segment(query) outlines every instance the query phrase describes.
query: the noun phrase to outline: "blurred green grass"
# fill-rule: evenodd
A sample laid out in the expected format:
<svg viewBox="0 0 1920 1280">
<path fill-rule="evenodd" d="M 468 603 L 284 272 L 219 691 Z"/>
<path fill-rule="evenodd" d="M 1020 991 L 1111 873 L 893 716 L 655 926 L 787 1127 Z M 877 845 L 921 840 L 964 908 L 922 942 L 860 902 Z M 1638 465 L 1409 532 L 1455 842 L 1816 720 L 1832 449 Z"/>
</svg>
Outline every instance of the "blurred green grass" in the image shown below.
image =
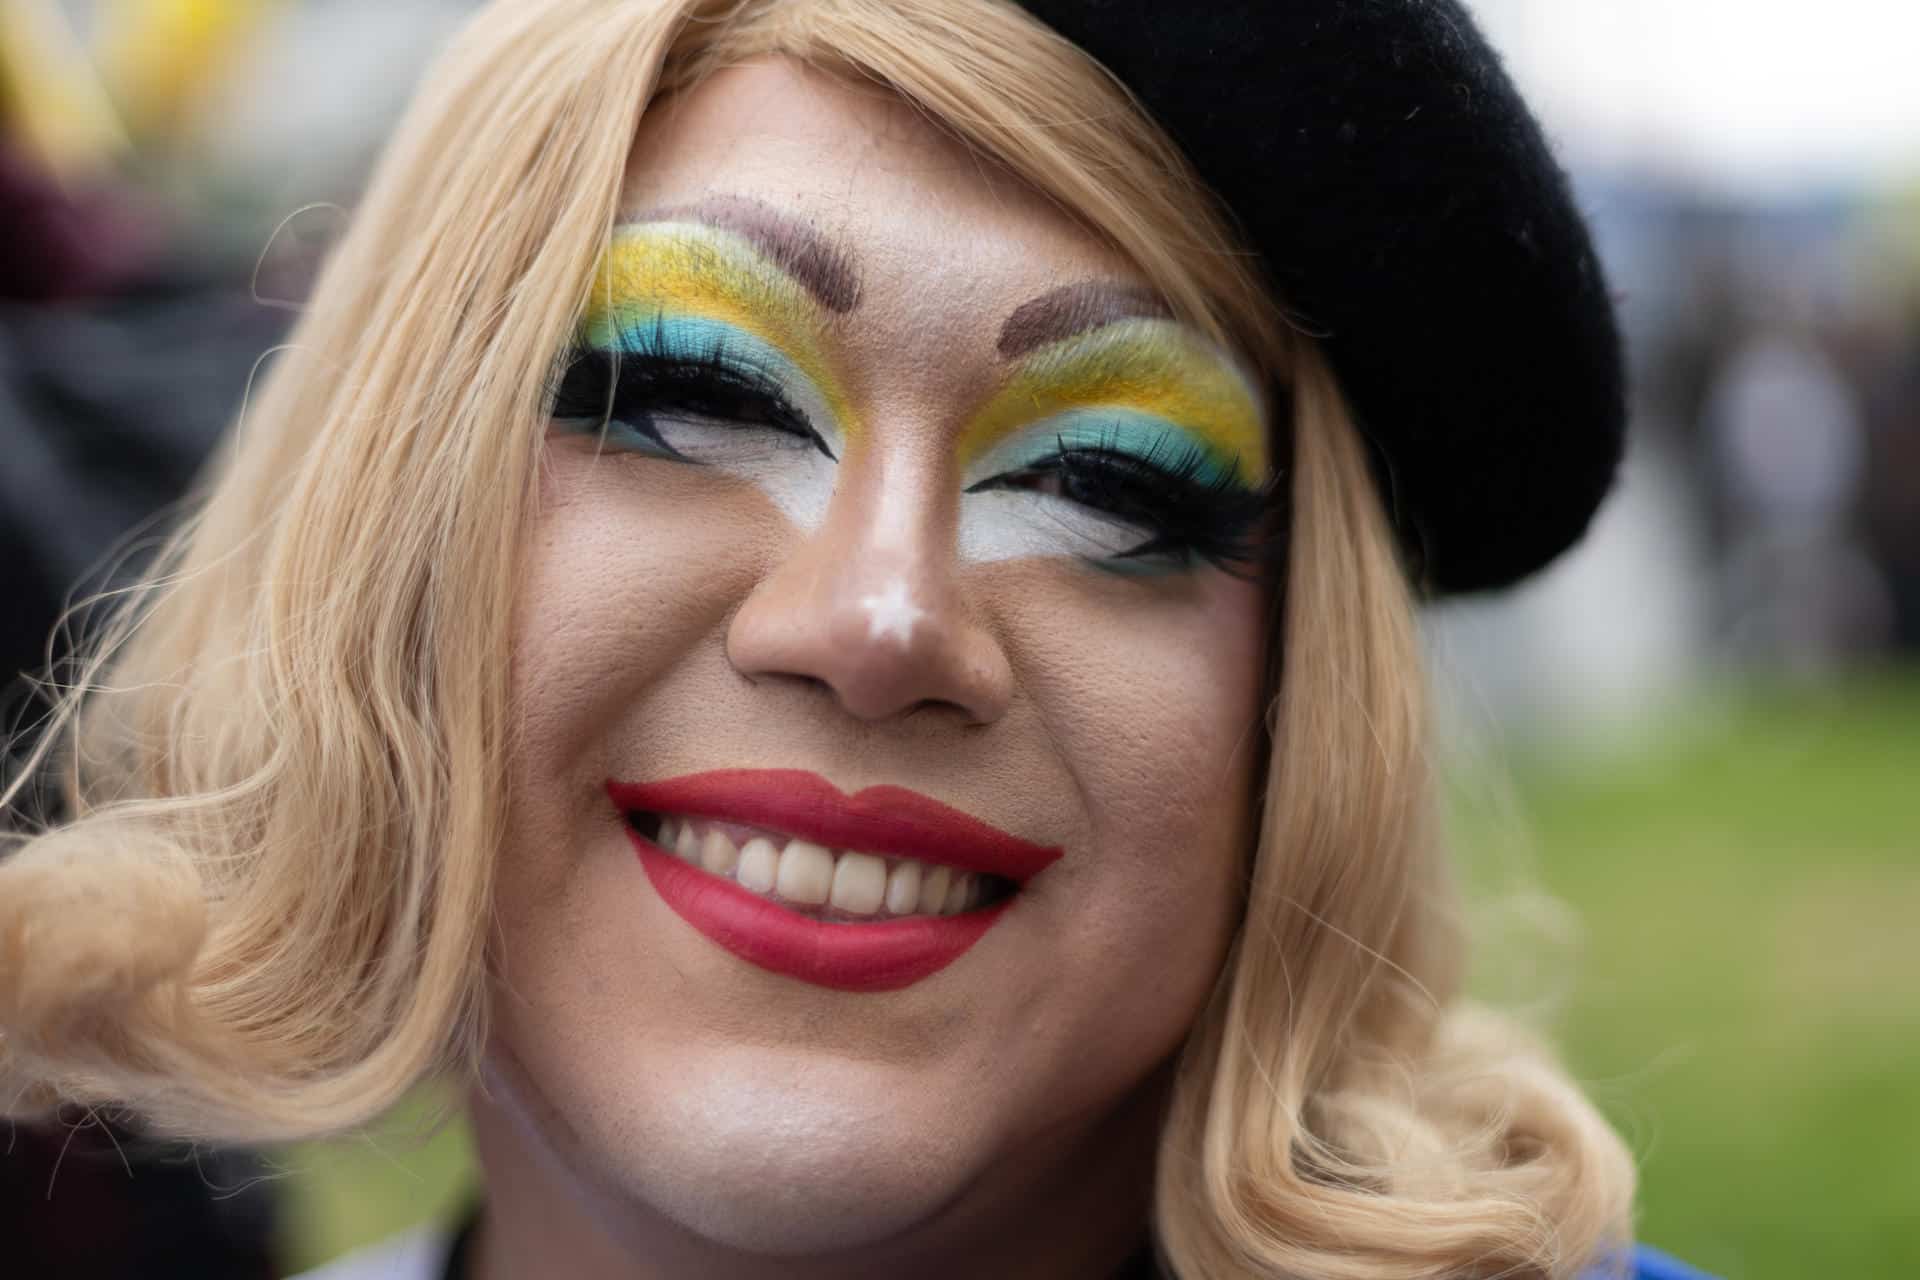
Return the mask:
<svg viewBox="0 0 1920 1280">
<path fill-rule="evenodd" d="M 1718 1274 L 1755 1280 L 1920 1276 L 1920 673 L 1888 673 L 1822 689 L 1770 690 L 1675 710 L 1651 746 L 1626 758 L 1517 771 L 1512 783 L 1540 881 L 1577 912 L 1584 937 L 1572 961 L 1577 983 L 1555 1023 L 1569 1060 L 1642 1159 L 1642 1236 Z"/>
<path fill-rule="evenodd" d="M 1815 690 L 1758 689 L 1679 705 L 1633 751 L 1571 758 L 1519 748 L 1508 765 L 1463 777 L 1454 789 L 1454 834 L 1475 897 L 1494 902 L 1541 887 L 1570 909 L 1578 944 L 1542 946 L 1538 930 L 1507 935 L 1506 923 L 1540 924 L 1538 913 L 1488 914 L 1501 925 L 1479 957 L 1475 987 L 1508 1003 L 1545 995 L 1569 1063 L 1626 1136 L 1642 1163 L 1641 1237 L 1720 1275 L 1748 1280 L 1920 1276 L 1920 671 L 1863 676 Z M 475 1187 L 469 1142 L 458 1124 L 422 1143 L 423 1098 L 361 1141 L 284 1149 L 288 1257 L 297 1270 L 417 1222 L 450 1216 Z"/>
</svg>

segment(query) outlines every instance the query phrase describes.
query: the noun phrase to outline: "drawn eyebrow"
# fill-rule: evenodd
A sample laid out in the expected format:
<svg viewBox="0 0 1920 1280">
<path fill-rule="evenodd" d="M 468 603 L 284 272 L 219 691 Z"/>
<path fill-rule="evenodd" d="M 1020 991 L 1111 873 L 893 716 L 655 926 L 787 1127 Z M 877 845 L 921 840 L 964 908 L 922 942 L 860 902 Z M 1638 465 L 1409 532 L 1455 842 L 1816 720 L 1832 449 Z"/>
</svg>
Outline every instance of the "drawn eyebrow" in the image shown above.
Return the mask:
<svg viewBox="0 0 1920 1280">
<path fill-rule="evenodd" d="M 1144 286 L 1103 281 L 1086 281 L 1061 286 L 1019 305 L 1007 318 L 1000 331 L 996 349 L 1003 360 L 1013 360 L 1046 345 L 1127 319 L 1146 318 L 1173 319 L 1171 310 L 1160 296 Z"/>
<path fill-rule="evenodd" d="M 654 208 L 626 220 L 627 224 L 696 221 L 740 235 L 789 275 L 829 311 L 842 315 L 857 309 L 861 301 L 860 281 L 850 256 L 811 227 L 763 201 L 744 195 L 714 194 L 688 204 Z"/>
</svg>

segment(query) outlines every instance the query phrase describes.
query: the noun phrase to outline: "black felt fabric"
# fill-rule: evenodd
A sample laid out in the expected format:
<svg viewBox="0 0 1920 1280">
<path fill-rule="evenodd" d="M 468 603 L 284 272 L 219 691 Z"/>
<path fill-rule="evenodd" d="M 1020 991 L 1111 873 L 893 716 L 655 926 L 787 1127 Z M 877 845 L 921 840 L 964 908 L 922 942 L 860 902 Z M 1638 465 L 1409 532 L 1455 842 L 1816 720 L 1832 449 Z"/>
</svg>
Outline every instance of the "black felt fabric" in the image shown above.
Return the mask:
<svg viewBox="0 0 1920 1280">
<path fill-rule="evenodd" d="M 1374 452 L 1375 470 L 1417 583 L 1435 595 L 1505 585 L 1540 567 L 1579 537 L 1610 486 L 1624 444 L 1625 399 L 1621 352 L 1609 295 L 1586 227 L 1537 125 L 1490 48 L 1460 6 L 1450 0 L 1023 0 L 1024 7 L 1109 67 L 1181 146 L 1245 231 L 1289 312 L 1321 339 Z"/>
</svg>

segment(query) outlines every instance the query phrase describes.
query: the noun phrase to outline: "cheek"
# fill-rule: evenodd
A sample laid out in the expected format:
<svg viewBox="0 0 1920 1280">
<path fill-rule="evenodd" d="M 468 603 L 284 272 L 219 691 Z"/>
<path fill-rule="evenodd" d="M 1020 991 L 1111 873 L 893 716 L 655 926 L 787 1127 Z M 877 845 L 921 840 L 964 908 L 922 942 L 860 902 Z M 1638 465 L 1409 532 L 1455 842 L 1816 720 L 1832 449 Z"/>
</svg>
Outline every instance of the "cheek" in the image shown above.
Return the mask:
<svg viewBox="0 0 1920 1280">
<path fill-rule="evenodd" d="M 1216 868 L 1227 836 L 1244 832 L 1253 771 L 1261 756 L 1260 703 L 1266 636 L 1264 591 L 1213 571 L 1201 571 L 1184 583 L 1113 580 L 1106 598 L 1090 601 L 1054 594 L 1058 607 L 1021 623 L 1022 683 L 1071 769 L 1104 838 L 1137 847 L 1132 831 L 1152 830 L 1171 837 L 1175 843 L 1129 860 L 1129 874 L 1158 876 L 1185 868 Z"/>
<path fill-rule="evenodd" d="M 1263 756 L 1260 701 L 1266 658 L 1266 593 L 1215 573 L 1198 575 L 1189 595 L 1171 599 L 1158 587 L 1123 581 L 1101 602 L 1032 582 L 1021 597 L 1056 603 L 1006 618 L 1023 661 L 1019 679 L 1052 749 L 1064 763 L 1085 815 L 1084 856 L 1059 863 L 1043 908 L 1063 968 L 1084 986 L 1078 1034 L 1086 1060 L 1140 1061 L 1140 1054 L 1167 1051 L 1184 1035 L 1214 982 L 1234 927 L 1243 861 L 1252 841 L 1254 776 Z"/>
<path fill-rule="evenodd" d="M 555 438 L 547 450 L 537 513 L 524 562 L 511 666 L 516 725 L 514 777 L 546 784 L 587 774 L 597 783 L 606 762 L 585 755 L 605 745 L 638 696 L 722 625 L 727 603 L 742 596 L 752 578 L 758 525 L 779 517 L 765 501 L 733 501 L 693 482 L 691 471 L 616 451 L 597 453 L 590 438 Z"/>
<path fill-rule="evenodd" d="M 779 518 L 765 502 L 688 486 L 690 471 L 612 451 L 596 454 L 591 439 L 555 438 L 548 446 L 536 513 L 522 564 L 510 667 L 513 725 L 506 778 L 509 826 L 497 876 L 503 944 L 511 952 L 565 938 L 576 949 L 607 939 L 586 926 L 596 897 L 625 884 L 630 871 L 603 788 L 606 777 L 630 775 L 650 747 L 632 710 L 673 682 L 711 689 L 718 646 L 711 641 L 753 569 L 758 523 Z M 597 855 L 584 854 L 580 833 L 611 837 Z"/>
</svg>

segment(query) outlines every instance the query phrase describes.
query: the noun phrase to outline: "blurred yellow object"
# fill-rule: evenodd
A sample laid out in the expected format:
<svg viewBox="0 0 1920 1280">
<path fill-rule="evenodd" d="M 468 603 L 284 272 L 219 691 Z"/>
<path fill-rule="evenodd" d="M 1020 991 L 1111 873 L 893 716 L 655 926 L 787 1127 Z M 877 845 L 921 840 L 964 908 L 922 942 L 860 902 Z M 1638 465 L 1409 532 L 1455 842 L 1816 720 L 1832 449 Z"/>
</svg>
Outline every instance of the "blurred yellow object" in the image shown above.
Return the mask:
<svg viewBox="0 0 1920 1280">
<path fill-rule="evenodd" d="M 43 168 L 64 179 L 101 170 L 126 148 L 126 132 L 88 58 L 56 0 L 6 0 L 0 7 L 0 116 L 11 123 L 11 130 Z"/>
<path fill-rule="evenodd" d="M 103 75 L 136 135 L 168 137 L 188 127 L 201 97 L 218 78 L 279 0 L 102 0 L 96 48 Z"/>
</svg>

